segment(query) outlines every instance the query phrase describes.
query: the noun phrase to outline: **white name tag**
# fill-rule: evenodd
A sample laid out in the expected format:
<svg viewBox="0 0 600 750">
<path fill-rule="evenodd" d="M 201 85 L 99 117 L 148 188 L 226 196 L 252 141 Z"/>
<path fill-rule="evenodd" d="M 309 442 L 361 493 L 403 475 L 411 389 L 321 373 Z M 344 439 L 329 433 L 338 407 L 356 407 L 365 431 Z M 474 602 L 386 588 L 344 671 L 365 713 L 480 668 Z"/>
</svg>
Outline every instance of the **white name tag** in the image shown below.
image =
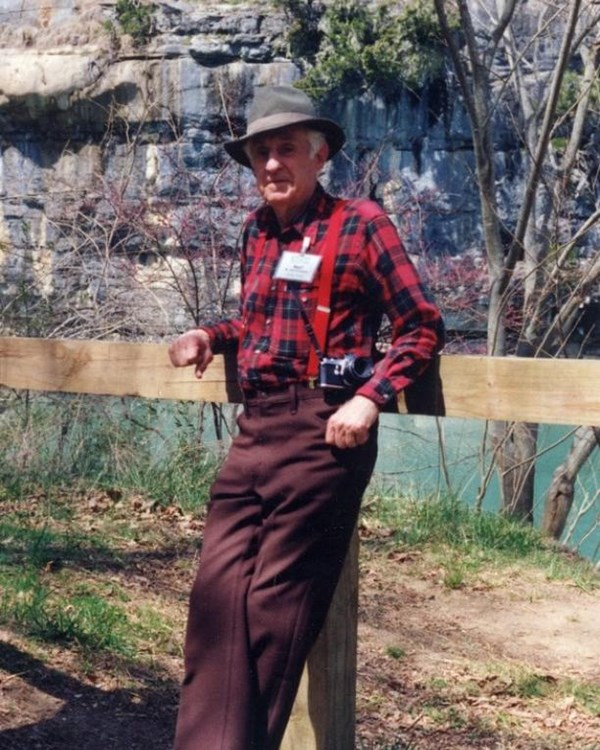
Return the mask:
<svg viewBox="0 0 600 750">
<path fill-rule="evenodd" d="M 274 278 L 288 281 L 305 282 L 312 282 L 315 277 L 316 273 L 321 261 L 321 256 L 305 253 L 285 251 L 282 254 L 275 270 Z"/>
</svg>

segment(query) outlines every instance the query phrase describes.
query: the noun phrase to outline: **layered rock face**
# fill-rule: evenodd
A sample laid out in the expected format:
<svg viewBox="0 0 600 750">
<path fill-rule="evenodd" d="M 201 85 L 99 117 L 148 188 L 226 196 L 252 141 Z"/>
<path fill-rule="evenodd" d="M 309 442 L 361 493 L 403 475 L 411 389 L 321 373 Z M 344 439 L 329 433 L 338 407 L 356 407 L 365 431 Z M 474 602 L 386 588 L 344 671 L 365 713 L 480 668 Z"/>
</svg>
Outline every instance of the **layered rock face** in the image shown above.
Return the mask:
<svg viewBox="0 0 600 750">
<path fill-rule="evenodd" d="M 50 194 L 88 191 L 99 174 L 113 178 L 123 172 L 123 152 L 128 142 L 121 131 L 147 141 L 146 155 L 139 154 L 159 193 L 165 190 L 171 171 L 168 165 L 174 142 L 188 169 L 196 170 L 202 183 L 209 182 L 225 163 L 219 145 L 235 126 L 241 126 L 254 86 L 272 83 L 289 83 L 299 77 L 299 70 L 281 55 L 286 20 L 268 3 L 254 3 L 250 6 L 163 3 L 154 11 L 151 41 L 138 48 L 118 30 L 113 3 L 21 3 L 0 1 L 1 16 L 0 123 L 2 130 L 2 192 L 5 199 L 4 233 L 16 239 L 10 223 L 23 217 L 36 226 L 36 217 L 21 204 L 24 195 L 46 204 Z M 376 152 L 380 155 L 377 171 L 370 174 L 370 188 L 381 200 L 410 190 L 430 201 L 433 191 L 444 192 L 446 182 L 461 186 L 461 208 L 468 214 L 475 206 L 464 206 L 466 186 L 472 196 L 469 150 L 469 129 L 462 113 L 441 102 L 404 100 L 391 107 L 349 95 L 333 114 L 342 121 L 348 132 L 348 145 L 334 166 L 333 182 L 343 186 L 362 180 Z M 455 234 L 464 236 L 464 218 L 459 218 Z M 143 172 L 132 177 L 143 182 Z"/>
<path fill-rule="evenodd" d="M 255 84 L 290 83 L 299 75 L 294 65 L 277 56 L 276 43 L 282 34 L 284 19 L 259 2 L 249 6 L 164 3 L 154 7 L 149 41 L 139 46 L 118 27 L 114 2 L 2 2 L 0 42 L 0 239 L 1 291 L 5 299 L 18 295 L 24 281 L 32 297 L 39 293 L 49 299 L 62 290 L 77 296 L 77 306 L 119 302 L 119 308 L 135 308 L 139 301 L 130 276 L 136 276 L 137 287 L 163 281 L 173 273 L 155 268 L 170 262 L 174 269 L 194 263 L 201 282 L 208 283 L 201 263 L 190 257 L 206 239 L 209 211 L 212 234 L 218 225 L 220 249 L 235 246 L 244 195 L 252 193 L 248 176 L 228 162 L 220 145 L 241 123 Z M 173 330 L 171 316 L 161 310 L 162 325 L 156 321 L 156 305 L 150 305 L 149 314 L 134 316 L 133 330 Z M 150 238 L 160 251 L 151 264 L 143 253 L 130 262 L 150 226 L 159 227 Z M 184 243 L 187 257 L 168 257 L 170 248 L 181 251 Z M 156 215 L 140 212 L 152 202 Z M 75 262 L 73 254 L 86 257 L 83 265 Z M 181 314 L 181 324 L 190 319 L 189 311 Z M 221 272 L 211 271 L 215 285 Z M 190 237 L 195 228 L 200 239 Z M 128 284 L 118 279 L 127 274 Z M 198 299 L 189 304 L 198 309 Z"/>
<path fill-rule="evenodd" d="M 48 314 L 56 309 L 59 295 L 77 305 L 76 323 L 58 323 L 48 330 L 33 319 L 25 329 L 57 335 L 89 335 L 88 324 L 101 308 L 113 312 L 91 331 L 96 335 L 163 335 L 207 315 L 220 314 L 232 297 L 233 262 L 242 215 L 256 199 L 249 174 L 226 158 L 221 143 L 242 129 L 255 86 L 294 82 L 301 71 L 284 56 L 285 17 L 267 0 L 244 3 L 181 2 L 170 0 L 154 3 L 143 43 L 137 44 L 119 22 L 115 1 L 0 0 L 0 293 L 5 300 L 29 294 L 37 302 L 46 300 Z M 433 91 L 389 104 L 347 91 L 327 113 L 344 125 L 348 139 L 344 150 L 329 166 L 324 179 L 333 191 L 365 193 L 381 201 L 397 222 L 411 251 L 456 254 L 480 245 L 480 222 L 469 124 L 457 98 Z M 519 178 L 510 156 L 499 154 L 499 174 L 505 180 L 508 205 Z"/>
</svg>

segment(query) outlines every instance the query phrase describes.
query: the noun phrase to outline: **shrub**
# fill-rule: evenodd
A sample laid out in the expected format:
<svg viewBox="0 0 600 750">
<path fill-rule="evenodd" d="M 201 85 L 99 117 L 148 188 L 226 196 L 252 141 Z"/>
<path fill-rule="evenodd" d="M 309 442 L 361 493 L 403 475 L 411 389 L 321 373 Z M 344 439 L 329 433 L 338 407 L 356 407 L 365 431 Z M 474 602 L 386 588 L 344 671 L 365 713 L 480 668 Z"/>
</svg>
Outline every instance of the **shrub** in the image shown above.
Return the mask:
<svg viewBox="0 0 600 750">
<path fill-rule="evenodd" d="M 124 33 L 128 34 L 132 37 L 134 44 L 138 45 L 143 44 L 148 41 L 152 31 L 152 6 L 143 4 L 140 0 L 117 0 L 115 9 L 118 21 Z"/>
<path fill-rule="evenodd" d="M 396 98 L 403 90 L 419 91 L 426 85 L 444 80 L 445 48 L 432 4 L 422 0 L 414 0 L 397 13 L 390 4 L 383 3 L 371 6 L 356 0 L 336 0 L 319 14 L 312 1 L 290 0 L 278 0 L 291 18 L 288 44 L 290 52 L 308 70 L 299 85 L 316 99 L 323 99 L 337 90 L 355 94 L 371 91 L 388 99 Z M 312 37 L 318 44 L 318 50 L 306 49 L 296 41 L 304 34 L 304 38 L 318 24 L 319 34 Z"/>
</svg>

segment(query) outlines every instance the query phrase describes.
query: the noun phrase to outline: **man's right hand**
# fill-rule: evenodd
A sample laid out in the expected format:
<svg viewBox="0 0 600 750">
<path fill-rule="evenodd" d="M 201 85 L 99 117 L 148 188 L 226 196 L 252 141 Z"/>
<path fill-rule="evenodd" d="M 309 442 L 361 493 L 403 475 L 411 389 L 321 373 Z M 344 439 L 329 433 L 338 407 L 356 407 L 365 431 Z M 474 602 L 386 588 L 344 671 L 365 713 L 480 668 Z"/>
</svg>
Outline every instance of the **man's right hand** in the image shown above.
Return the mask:
<svg viewBox="0 0 600 750">
<path fill-rule="evenodd" d="M 213 355 L 208 334 L 203 330 L 199 329 L 195 329 L 186 332 L 174 340 L 170 345 L 168 351 L 171 362 L 175 367 L 182 367 L 195 365 L 195 374 L 197 378 L 201 378 L 204 372 L 212 360 Z"/>
</svg>

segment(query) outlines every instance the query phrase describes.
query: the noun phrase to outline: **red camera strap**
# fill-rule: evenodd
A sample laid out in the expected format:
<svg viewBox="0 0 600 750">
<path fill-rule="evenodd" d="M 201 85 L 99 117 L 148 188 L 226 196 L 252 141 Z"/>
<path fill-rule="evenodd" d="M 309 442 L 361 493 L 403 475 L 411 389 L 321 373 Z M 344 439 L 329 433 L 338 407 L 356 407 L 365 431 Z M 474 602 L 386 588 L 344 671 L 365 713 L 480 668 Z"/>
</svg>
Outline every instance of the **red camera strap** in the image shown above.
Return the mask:
<svg viewBox="0 0 600 750">
<path fill-rule="evenodd" d="M 313 326 L 321 351 L 325 354 L 329 322 L 332 284 L 339 235 L 341 230 L 343 218 L 343 210 L 346 200 L 338 200 L 330 219 L 330 224 L 324 242 L 317 305 L 313 321 Z M 318 375 L 319 367 L 318 353 L 313 345 L 310 351 L 307 369 L 307 377 L 312 380 Z"/>
</svg>

